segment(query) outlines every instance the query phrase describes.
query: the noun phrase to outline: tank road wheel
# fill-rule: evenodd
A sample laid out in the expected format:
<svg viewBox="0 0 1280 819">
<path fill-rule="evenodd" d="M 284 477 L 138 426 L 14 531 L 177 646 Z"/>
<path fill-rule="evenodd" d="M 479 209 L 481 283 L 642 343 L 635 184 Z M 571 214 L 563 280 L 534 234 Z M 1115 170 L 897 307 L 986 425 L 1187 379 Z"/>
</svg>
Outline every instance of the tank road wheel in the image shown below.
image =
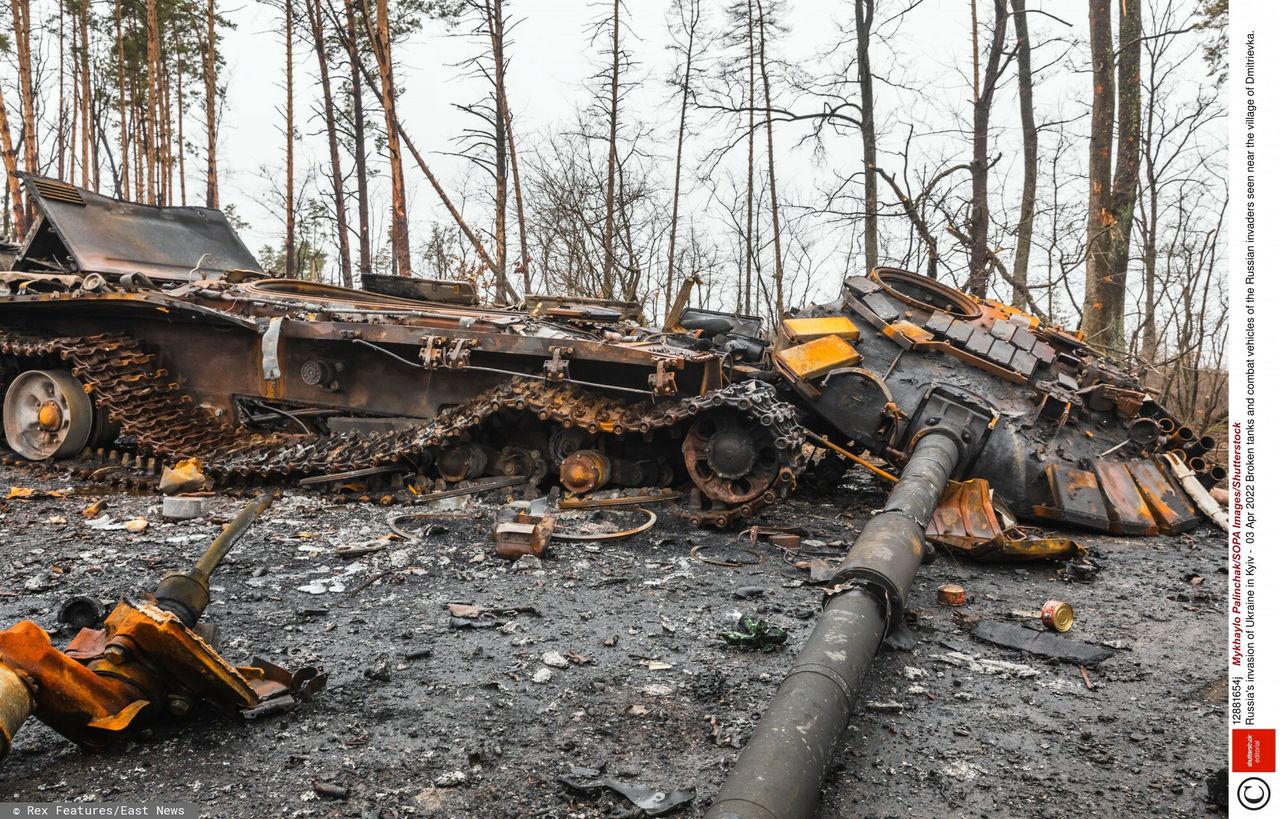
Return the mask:
<svg viewBox="0 0 1280 819">
<path fill-rule="evenodd" d="M 87 444 L 94 430 L 94 409 L 81 384 L 68 372 L 60 370 L 32 370 L 23 373 L 13 380 L 6 393 L 3 408 L 4 433 L 9 446 L 19 454 L 31 461 L 74 456 Z"/>
<path fill-rule="evenodd" d="M 781 463 L 772 433 L 760 423 L 753 424 L 736 411 L 721 410 L 703 414 L 695 419 L 684 440 L 682 449 L 685 465 L 695 484 L 705 496 L 724 503 L 737 505 L 749 503 L 768 491 L 778 476 Z"/>
</svg>

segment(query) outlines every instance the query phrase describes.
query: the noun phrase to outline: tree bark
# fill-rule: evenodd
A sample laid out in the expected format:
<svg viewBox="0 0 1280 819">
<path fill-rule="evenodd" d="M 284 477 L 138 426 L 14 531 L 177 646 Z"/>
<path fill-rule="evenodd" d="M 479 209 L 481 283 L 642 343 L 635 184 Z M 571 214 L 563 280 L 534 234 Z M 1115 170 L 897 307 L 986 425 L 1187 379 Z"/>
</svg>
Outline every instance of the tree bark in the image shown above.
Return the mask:
<svg viewBox="0 0 1280 819">
<path fill-rule="evenodd" d="M 159 0 L 146 0 L 147 28 L 147 60 L 148 64 L 147 79 L 148 126 L 147 151 L 148 177 L 148 203 L 158 204 L 161 191 L 160 181 L 157 177 L 159 169 L 158 153 L 159 147 L 159 113 L 158 109 L 160 64 L 159 55 L 159 28 L 157 4 Z"/>
<path fill-rule="evenodd" d="M 1115 120 L 1114 53 L 1111 22 L 1111 0 L 1090 0 L 1089 16 L 1093 85 L 1094 91 L 1090 128 L 1089 169 L 1090 190 L 1087 223 L 1086 291 L 1082 319 L 1082 329 L 1087 338 L 1104 343 L 1113 337 L 1105 302 L 1109 295 L 1112 226 L 1116 223 L 1112 201 L 1112 143 Z"/>
<path fill-rule="evenodd" d="M 295 137 L 293 70 L 293 0 L 284 0 L 285 50 L 286 126 L 286 177 L 285 200 L 286 215 L 285 226 L 285 276 L 291 278 L 298 276 L 295 233 L 296 229 L 295 168 Z"/>
<path fill-rule="evenodd" d="M 749 74 L 747 107 L 748 111 L 748 153 L 746 187 L 745 240 L 745 270 L 743 300 L 745 313 L 753 313 L 752 291 L 753 287 L 755 242 L 754 162 L 755 140 L 755 83 L 756 79 L 755 30 L 754 2 L 747 0 L 747 37 Z"/>
<path fill-rule="evenodd" d="M 120 130 L 120 169 L 116 183 L 116 196 L 123 198 L 129 197 L 130 168 L 129 164 L 128 109 L 126 99 L 124 74 L 125 68 L 125 61 L 122 19 L 122 3 L 116 2 L 114 6 L 114 14 L 116 43 L 118 110 Z"/>
<path fill-rule="evenodd" d="M 372 272 L 367 179 L 367 165 L 364 127 L 363 92 L 360 78 L 359 45 L 356 29 L 354 0 L 343 0 L 347 35 L 346 41 L 350 72 L 352 103 L 352 127 L 357 194 L 358 234 L 358 268 L 361 275 Z"/>
<path fill-rule="evenodd" d="M 499 303 L 514 295 L 507 278 L 507 211 L 509 158 L 508 153 L 509 143 L 507 129 L 509 119 L 507 110 L 506 91 L 505 24 L 502 0 L 485 0 L 486 21 L 493 60 L 493 77 L 495 114 L 493 119 L 494 133 L 495 208 L 494 231 L 494 259 L 496 267 L 496 290 Z"/>
<path fill-rule="evenodd" d="M 15 41 L 18 67 L 24 161 L 24 167 L 27 172 L 34 173 L 38 172 L 38 158 L 37 154 L 38 138 L 36 123 L 30 43 L 30 0 L 11 0 Z M 24 223 L 29 225 L 33 216 L 29 200 L 24 199 L 25 213 Z"/>
<path fill-rule="evenodd" d="M 516 205 L 520 260 L 517 270 L 521 274 L 525 295 L 532 293 L 532 284 L 530 267 L 531 259 L 527 239 L 527 231 L 523 196 L 515 138 L 512 125 L 512 114 L 504 90 L 503 94 L 506 125 L 506 132 L 511 170 L 511 176 Z"/>
<path fill-rule="evenodd" d="M 205 94 L 206 180 L 206 207 L 219 208 L 217 157 L 217 103 L 218 99 L 217 78 L 217 42 L 215 0 L 207 0 L 205 10 L 205 24 L 206 28 L 203 46 L 203 75 Z"/>
<path fill-rule="evenodd" d="M 878 266 L 878 206 L 877 141 L 874 111 L 874 90 L 869 55 L 870 38 L 875 10 L 875 0 L 855 0 L 855 27 L 858 71 L 857 80 L 859 88 L 860 108 L 859 128 L 862 142 L 864 176 L 863 180 L 864 218 L 864 254 L 867 273 Z"/>
<path fill-rule="evenodd" d="M 339 257 L 339 270 L 343 286 L 353 287 L 353 279 L 343 171 L 340 158 L 335 111 L 330 74 L 329 56 L 325 38 L 324 16 L 319 4 L 324 0 L 307 0 L 307 11 L 318 64 L 322 95 L 322 102 L 329 153 L 331 174 L 333 185 L 334 209 Z"/>
<path fill-rule="evenodd" d="M 1038 135 L 1033 104 L 1031 53 L 1025 0 L 1010 0 L 1013 13 L 1015 31 L 1017 38 L 1017 79 L 1019 96 L 1023 154 L 1023 183 L 1019 219 L 1016 234 L 1015 260 L 1012 275 L 1015 282 L 1013 306 L 1025 309 L 1027 302 L 1023 295 L 1027 288 L 1030 256 L 1034 225 L 1036 198 L 1036 180 L 1038 168 Z"/>
<path fill-rule="evenodd" d="M 1142 0 L 1122 0 L 1118 27 L 1116 101 L 1116 138 L 1112 206 L 1115 214 L 1114 237 L 1110 245 L 1109 280 L 1104 283 L 1103 302 L 1106 325 L 1111 330 L 1100 339 L 1103 346 L 1116 350 L 1123 349 L 1125 344 L 1126 285 L 1140 168 L 1142 135 L 1141 74 Z"/>
<path fill-rule="evenodd" d="M 620 71 L 620 0 L 612 0 L 612 29 L 608 155 L 605 210 L 605 224 L 603 236 L 604 263 L 603 278 L 606 293 L 612 295 L 614 291 L 614 274 L 616 261 L 614 253 L 615 231 L 615 203 L 617 192 L 617 138 L 619 111 L 618 107 Z"/>
<path fill-rule="evenodd" d="M 93 142 L 93 134 L 91 108 L 92 91 L 89 52 L 89 7 L 88 0 L 80 0 L 78 20 L 79 50 L 81 137 L 81 171 L 82 187 L 97 190 L 98 186 L 97 174 L 92 150 Z"/>
<path fill-rule="evenodd" d="M 13 220 L 14 236 L 17 241 L 22 241 L 27 231 L 26 211 L 18 176 L 17 157 L 9 122 L 7 107 L 3 97 L 3 90 L 0 86 L 0 150 L 7 179 L 8 198 Z"/>
<path fill-rule="evenodd" d="M 767 171 L 770 189 L 772 228 L 772 235 L 774 247 L 774 282 L 776 319 L 781 322 L 785 306 L 784 285 L 779 206 L 777 190 L 772 111 L 772 100 L 766 58 L 766 36 L 764 14 L 761 0 L 755 0 L 756 6 L 759 41 L 758 52 L 760 73 L 765 103 L 765 118 L 767 161 Z"/>
<path fill-rule="evenodd" d="M 686 23 L 687 39 L 683 49 L 684 69 L 681 90 L 681 101 L 677 135 L 672 205 L 668 249 L 668 255 L 666 275 L 666 286 L 664 290 L 664 317 L 670 312 L 675 284 L 674 280 L 675 258 L 682 176 L 683 149 L 686 131 L 687 113 L 691 87 L 691 73 L 697 26 L 701 13 L 701 0 L 692 0 L 689 9 L 689 17 Z"/>
<path fill-rule="evenodd" d="M 989 206 L 989 122 L 994 95 L 1004 59 L 1004 40 L 1007 26 L 1008 12 L 1005 0 L 994 0 L 994 15 L 992 39 L 980 88 L 975 86 L 973 129 L 972 198 L 970 217 L 970 270 L 966 290 L 983 299 L 988 293 L 991 264 L 989 246 L 990 211 Z M 976 56 L 978 47 L 975 30 L 974 50 Z"/>
<path fill-rule="evenodd" d="M 373 42 L 373 49 L 378 62 L 382 93 L 381 100 L 385 115 L 392 198 L 391 219 L 391 236 L 396 272 L 403 276 L 412 276 L 412 264 L 409 247 L 406 197 L 401 150 L 401 142 L 396 111 L 396 94 L 391 53 L 388 0 L 377 0 L 376 32 Z"/>
</svg>

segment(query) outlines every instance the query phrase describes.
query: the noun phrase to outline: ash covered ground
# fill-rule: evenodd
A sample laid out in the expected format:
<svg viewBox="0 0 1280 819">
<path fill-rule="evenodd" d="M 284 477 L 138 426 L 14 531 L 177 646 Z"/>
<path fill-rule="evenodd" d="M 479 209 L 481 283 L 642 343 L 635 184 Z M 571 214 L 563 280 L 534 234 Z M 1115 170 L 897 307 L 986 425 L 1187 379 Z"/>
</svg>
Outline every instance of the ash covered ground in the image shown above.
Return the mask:
<svg viewBox="0 0 1280 819">
<path fill-rule="evenodd" d="M 488 515 L 472 522 L 418 523 L 425 538 L 350 560 L 334 549 L 385 537 L 389 515 L 412 508 L 335 503 L 332 495 L 290 491 L 254 526 L 215 576 L 207 621 L 218 625 L 223 654 L 234 663 L 261 656 L 288 666 L 321 665 L 331 677 L 327 690 L 296 710 L 249 723 L 205 712 L 175 726 L 159 726 L 107 753 L 86 754 L 32 719 L 17 737 L 13 754 L 0 767 L 0 800 L 192 801 L 208 816 L 612 817 L 626 815 L 630 804 L 607 791 L 584 795 L 558 781 L 581 767 L 665 791 L 696 787 L 696 799 L 671 815 L 692 817 L 709 804 L 814 622 L 822 594 L 777 548 L 762 543 L 763 564 L 735 570 L 690 559 L 695 544 L 718 556 L 737 543 L 734 533 L 695 531 L 664 511 L 654 529 L 628 540 L 594 545 L 557 542 L 536 566 L 495 559 Z M 1225 760 L 1226 679 L 1220 663 L 1226 588 L 1224 536 L 1206 527 L 1185 536 L 1133 539 L 1081 536 L 1101 570 L 1092 582 L 1068 582 L 1058 564 L 978 565 L 942 554 L 918 576 L 909 607 L 919 646 L 878 656 L 824 788 L 822 817 L 1203 815 L 1215 813 L 1204 782 Z M 33 618 L 62 646 L 72 635 L 57 628 L 56 611 L 71 594 L 91 594 L 107 602 L 151 588 L 167 570 L 187 568 L 246 499 L 220 494 L 206 520 L 165 523 L 158 496 L 78 490 L 65 498 L 0 503 L 0 625 Z M 1048 598 L 1071 601 L 1079 617 L 1070 639 L 1110 645 L 1117 653 L 1089 672 L 1091 691 L 1077 667 L 981 643 L 968 633 L 981 618 L 1022 622 Z M 883 498 L 883 489 L 856 474 L 835 496 L 795 498 L 770 509 L 761 524 L 799 524 L 830 553 L 842 552 Z M 788 644 L 773 653 L 730 650 L 717 635 L 749 612 L 790 631 Z M 77 486 L 66 471 L 0 466 L 0 498 L 10 486 L 68 490 Z M 493 628 L 455 628 L 446 606 L 452 602 L 523 612 L 499 615 Z M 150 524 L 143 534 L 89 525 L 80 510 L 101 496 L 114 523 L 145 515 Z M 933 600 L 938 584 L 962 583 L 971 601 L 962 608 L 944 608 Z M 316 781 L 350 788 L 346 800 L 319 796 Z"/>
</svg>

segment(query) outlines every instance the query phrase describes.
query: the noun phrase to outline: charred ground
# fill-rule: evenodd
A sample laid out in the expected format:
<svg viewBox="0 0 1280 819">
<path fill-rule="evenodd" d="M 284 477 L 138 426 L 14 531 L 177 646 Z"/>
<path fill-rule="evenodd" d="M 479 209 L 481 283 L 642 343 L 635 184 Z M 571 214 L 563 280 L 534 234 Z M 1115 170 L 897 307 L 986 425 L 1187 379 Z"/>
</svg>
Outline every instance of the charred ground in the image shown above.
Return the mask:
<svg viewBox="0 0 1280 819">
<path fill-rule="evenodd" d="M 0 770 L 0 796 L 14 800 L 193 801 L 206 816 L 318 816 L 597 817 L 626 815 L 621 798 L 578 794 L 557 781 L 579 766 L 668 791 L 695 786 L 697 799 L 674 815 L 694 815 L 710 801 L 812 625 L 821 594 L 776 548 L 762 544 L 763 564 L 735 570 L 690 559 L 694 544 L 713 551 L 744 543 L 731 533 L 694 530 L 667 513 L 642 536 L 596 546 L 558 542 L 536 566 L 496 560 L 490 536 L 493 504 L 473 521 L 420 525 L 426 537 L 349 560 L 334 554 L 336 547 L 385 537 L 393 507 L 335 503 L 333 496 L 290 491 L 241 541 L 217 575 L 207 621 L 219 626 L 222 653 L 235 663 L 258 655 L 292 667 L 318 664 L 331 674 L 329 688 L 293 712 L 248 722 L 206 713 L 105 753 L 87 755 L 33 720 Z M 1224 759 L 1225 677 L 1215 668 L 1224 603 L 1223 535 L 1207 527 L 1177 538 L 1082 538 L 1102 571 L 1090 582 L 1068 582 L 1057 564 L 979 565 L 942 555 L 919 573 L 909 608 L 921 643 L 911 651 L 885 651 L 876 661 L 823 792 L 823 816 L 1081 816 L 1211 814 L 1204 780 Z M 78 491 L 66 497 L 0 504 L 0 623 L 33 618 L 63 644 L 72 635 L 55 631 L 58 605 L 75 593 L 111 600 L 152 587 L 165 572 L 189 565 L 244 500 L 221 494 L 206 520 L 166 523 L 157 496 Z M 968 634 L 978 619 L 1022 620 L 1048 598 L 1069 600 L 1079 616 L 1070 637 L 1119 649 L 1084 679 L 1078 668 L 980 643 Z M 884 498 L 882 489 L 859 476 L 832 498 L 796 498 L 770 508 L 762 522 L 797 524 L 840 553 Z M 789 642 L 773 654 L 729 650 L 717 636 L 745 611 L 790 630 Z M 0 485 L 68 490 L 76 484 L 67 473 L 38 467 L 0 467 Z M 492 628 L 455 628 L 446 607 L 451 601 L 526 612 L 498 615 Z M 90 527 L 79 512 L 99 496 L 116 523 L 145 515 L 150 524 L 143 534 Z M 934 603 L 934 588 L 945 581 L 964 584 L 971 602 L 958 610 Z M 349 787 L 346 801 L 317 796 L 314 780 Z M 559 654 L 568 668 L 544 665 L 547 652 Z"/>
</svg>

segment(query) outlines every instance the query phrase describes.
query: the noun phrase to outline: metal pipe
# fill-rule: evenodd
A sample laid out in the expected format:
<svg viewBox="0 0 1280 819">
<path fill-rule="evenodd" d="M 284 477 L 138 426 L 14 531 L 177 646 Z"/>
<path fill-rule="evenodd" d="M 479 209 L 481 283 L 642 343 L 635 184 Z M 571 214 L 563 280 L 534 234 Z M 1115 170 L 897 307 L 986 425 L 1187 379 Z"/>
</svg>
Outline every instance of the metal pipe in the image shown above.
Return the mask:
<svg viewBox="0 0 1280 819">
<path fill-rule="evenodd" d="M 829 599 L 810 636 L 705 817 L 712 819 L 800 819 L 815 814 L 828 763 L 852 713 L 857 692 L 885 634 L 898 625 L 904 612 L 906 592 L 923 557 L 924 526 L 941 497 L 949 477 L 960 460 L 961 445 L 946 429 L 922 437 L 890 494 L 883 511 L 870 520 L 849 551 L 835 579 L 849 587 Z"/>
<path fill-rule="evenodd" d="M 213 541 L 191 570 L 184 572 L 174 572 L 165 576 L 158 585 L 154 595 L 161 608 L 174 614 L 189 628 L 196 624 L 209 604 L 209 579 L 234 545 L 245 533 L 249 527 L 274 501 L 273 493 L 268 492 L 260 495 L 239 512 Z"/>
<path fill-rule="evenodd" d="M 35 706 L 31 691 L 18 675 L 5 664 L 0 663 L 0 759 L 6 758 L 11 749 L 13 736 L 31 714 Z"/>
</svg>

